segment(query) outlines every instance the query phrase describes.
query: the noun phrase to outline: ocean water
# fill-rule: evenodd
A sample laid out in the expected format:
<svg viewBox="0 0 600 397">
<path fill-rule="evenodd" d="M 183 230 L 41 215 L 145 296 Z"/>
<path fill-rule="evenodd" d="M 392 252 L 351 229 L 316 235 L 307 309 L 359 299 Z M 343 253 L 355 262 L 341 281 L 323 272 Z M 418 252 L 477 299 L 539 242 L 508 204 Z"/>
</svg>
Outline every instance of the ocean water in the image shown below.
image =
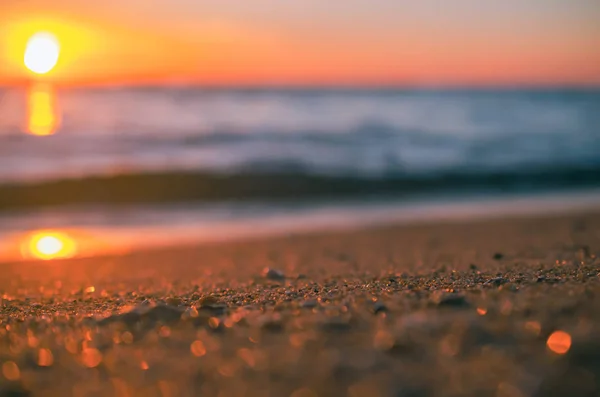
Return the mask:
<svg viewBox="0 0 600 397">
<path fill-rule="evenodd" d="M 52 90 L 50 117 L 45 106 L 39 119 L 52 126 L 52 135 L 42 136 L 26 133 L 37 110 L 31 108 L 33 92 L 21 89 L 0 89 L 0 235 L 30 230 L 55 227 L 138 228 L 146 224 L 159 224 L 163 229 L 180 226 L 184 220 L 196 219 L 204 225 L 224 224 L 224 219 L 283 219 L 300 206 L 306 211 L 331 213 L 350 202 L 367 206 L 395 205 L 462 198 L 537 195 L 600 188 L 600 90 L 434 90 L 134 88 Z M 152 208 L 139 217 L 125 217 L 122 213 L 139 213 L 140 208 Z"/>
<path fill-rule="evenodd" d="M 0 182 L 68 178 L 121 173 L 141 173 L 149 171 L 282 172 L 373 178 L 393 175 L 420 176 L 454 173 L 521 173 L 526 169 L 559 169 L 598 167 L 600 163 L 600 91 L 547 90 L 533 91 L 504 91 L 302 90 L 270 90 L 146 89 L 65 90 L 55 92 L 62 121 L 54 135 L 42 138 L 21 133 L 27 115 L 25 91 L 3 90 L 0 105 Z"/>
</svg>

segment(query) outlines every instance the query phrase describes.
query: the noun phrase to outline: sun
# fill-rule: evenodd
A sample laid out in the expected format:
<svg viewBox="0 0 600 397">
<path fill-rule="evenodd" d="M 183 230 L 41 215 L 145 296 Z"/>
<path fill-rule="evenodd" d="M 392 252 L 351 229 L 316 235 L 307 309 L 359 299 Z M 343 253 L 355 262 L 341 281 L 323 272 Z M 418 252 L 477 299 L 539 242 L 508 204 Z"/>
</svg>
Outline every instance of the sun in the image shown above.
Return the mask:
<svg viewBox="0 0 600 397">
<path fill-rule="evenodd" d="M 39 32 L 30 37 L 27 43 L 24 56 L 24 63 L 27 68 L 34 73 L 39 74 L 45 74 L 51 71 L 56 65 L 58 61 L 60 53 L 60 45 L 56 37 L 50 33 L 46 32 Z"/>
</svg>

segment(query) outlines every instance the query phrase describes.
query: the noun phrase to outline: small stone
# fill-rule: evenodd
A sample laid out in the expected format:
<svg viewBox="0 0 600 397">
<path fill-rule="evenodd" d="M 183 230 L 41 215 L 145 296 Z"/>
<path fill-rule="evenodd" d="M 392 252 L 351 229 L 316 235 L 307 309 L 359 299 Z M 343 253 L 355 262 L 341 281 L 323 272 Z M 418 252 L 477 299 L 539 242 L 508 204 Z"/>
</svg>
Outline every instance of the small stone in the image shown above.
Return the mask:
<svg viewBox="0 0 600 397">
<path fill-rule="evenodd" d="M 302 302 L 300 305 L 303 308 L 309 308 L 311 309 L 317 306 L 318 304 L 317 300 L 313 299 L 309 299 Z"/>
<path fill-rule="evenodd" d="M 495 260 L 500 260 L 504 258 L 504 254 L 497 252 L 498 253 L 494 253 L 493 258 Z"/>
<path fill-rule="evenodd" d="M 143 313 L 142 314 L 142 319 L 147 319 L 154 322 L 159 321 L 167 323 L 176 321 L 180 319 L 184 311 L 176 307 L 167 305 L 158 305 Z"/>
<path fill-rule="evenodd" d="M 298 280 L 307 279 L 308 277 L 304 274 L 298 274 L 297 278 Z"/>
<path fill-rule="evenodd" d="M 349 321 L 343 318 L 338 317 L 334 317 L 327 320 L 321 324 L 321 330 L 329 332 L 337 332 L 349 330 L 351 326 Z"/>
<path fill-rule="evenodd" d="M 372 308 L 373 313 L 376 314 L 383 312 L 386 312 L 388 309 L 382 302 L 378 301 L 376 302 L 375 302 Z"/>
<path fill-rule="evenodd" d="M 131 326 L 140 321 L 141 317 L 139 313 L 134 310 L 120 314 L 111 315 L 98 321 L 98 325 L 108 325 L 114 323 L 122 323 L 127 326 Z"/>
<path fill-rule="evenodd" d="M 211 315 L 221 315 L 226 313 L 227 309 L 227 305 L 219 303 L 215 303 L 217 304 L 208 304 L 200 306 L 197 308 L 205 312 L 211 313 Z"/>
<path fill-rule="evenodd" d="M 184 311 L 174 306 L 164 305 L 160 305 L 149 307 L 146 305 L 140 305 L 130 311 L 120 314 L 116 314 L 103 319 L 97 322 L 100 325 L 105 325 L 117 322 L 121 322 L 128 326 L 131 326 L 139 322 L 154 323 L 159 321 L 165 323 L 175 322 L 180 319 Z"/>
<path fill-rule="evenodd" d="M 284 328 L 284 324 L 282 316 L 278 313 L 266 313 L 268 314 L 263 314 L 254 319 L 254 323 L 257 327 L 263 330 L 271 332 L 281 332 Z"/>
<path fill-rule="evenodd" d="M 448 307 L 449 308 L 454 308 L 469 307 L 470 305 L 466 298 L 462 295 L 454 293 L 448 293 L 442 294 L 434 297 L 434 301 L 438 307 L 444 308 Z"/>
<path fill-rule="evenodd" d="M 198 303 L 198 305 L 202 307 L 205 306 L 211 306 L 215 305 L 219 303 L 218 299 L 211 295 L 207 295 L 199 299 L 197 303 Z"/>
<path fill-rule="evenodd" d="M 490 285 L 499 286 L 509 282 L 509 280 L 505 278 L 501 277 L 496 277 L 485 282 L 484 285 Z"/>
<path fill-rule="evenodd" d="M 476 265 L 474 264 L 470 264 L 469 268 L 474 271 L 478 269 Z"/>
<path fill-rule="evenodd" d="M 181 299 L 177 297 L 169 297 L 168 299 L 167 297 L 166 303 L 169 305 L 175 306 L 179 306 L 181 303 Z"/>
<path fill-rule="evenodd" d="M 195 318 L 199 316 L 199 314 L 198 310 L 194 307 L 187 307 L 184 312 L 183 317 L 188 318 Z"/>
<path fill-rule="evenodd" d="M 285 277 L 284 273 L 276 269 L 270 268 L 265 268 L 263 271 L 263 276 L 268 279 L 271 280 L 277 281 L 281 281 L 285 279 Z"/>
<path fill-rule="evenodd" d="M 139 304 L 145 306 L 151 307 L 149 306 L 154 306 L 156 305 L 155 302 L 147 299 L 146 299 Z"/>
</svg>

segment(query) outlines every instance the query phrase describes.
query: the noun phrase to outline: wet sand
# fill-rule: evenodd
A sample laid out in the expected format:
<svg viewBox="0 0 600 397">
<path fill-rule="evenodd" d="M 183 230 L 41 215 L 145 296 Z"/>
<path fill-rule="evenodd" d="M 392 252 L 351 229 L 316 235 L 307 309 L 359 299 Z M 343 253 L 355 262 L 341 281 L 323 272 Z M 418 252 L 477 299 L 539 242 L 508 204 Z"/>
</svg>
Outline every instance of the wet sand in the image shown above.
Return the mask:
<svg viewBox="0 0 600 397">
<path fill-rule="evenodd" d="M 597 396 L 600 390 L 600 210 L 554 216 L 390 226 L 355 231 L 322 233 L 140 252 L 123 256 L 0 265 L 0 396 L 349 396 L 397 397 L 402 396 Z"/>
</svg>

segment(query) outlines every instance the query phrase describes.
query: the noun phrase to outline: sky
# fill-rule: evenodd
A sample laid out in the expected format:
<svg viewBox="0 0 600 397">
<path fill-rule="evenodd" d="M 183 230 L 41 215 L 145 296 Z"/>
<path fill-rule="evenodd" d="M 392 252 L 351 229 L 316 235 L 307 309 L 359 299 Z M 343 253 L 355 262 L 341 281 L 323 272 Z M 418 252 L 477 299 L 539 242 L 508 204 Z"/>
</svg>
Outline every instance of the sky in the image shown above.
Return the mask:
<svg viewBox="0 0 600 397">
<path fill-rule="evenodd" d="M 295 0 L 0 0 L 0 84 L 19 84 L 33 77 L 23 65 L 23 53 L 28 37 L 39 31 L 48 31 L 56 35 L 61 45 L 59 64 L 44 79 L 60 84 L 143 84 L 188 83 L 223 85 L 418 85 L 430 86 L 600 85 L 600 0 L 515 0 L 493 1 L 471 0 L 347 0 L 341 1 Z"/>
</svg>

